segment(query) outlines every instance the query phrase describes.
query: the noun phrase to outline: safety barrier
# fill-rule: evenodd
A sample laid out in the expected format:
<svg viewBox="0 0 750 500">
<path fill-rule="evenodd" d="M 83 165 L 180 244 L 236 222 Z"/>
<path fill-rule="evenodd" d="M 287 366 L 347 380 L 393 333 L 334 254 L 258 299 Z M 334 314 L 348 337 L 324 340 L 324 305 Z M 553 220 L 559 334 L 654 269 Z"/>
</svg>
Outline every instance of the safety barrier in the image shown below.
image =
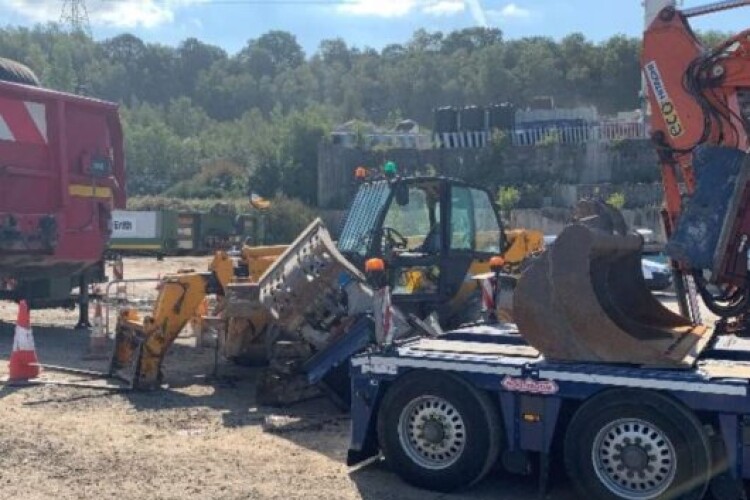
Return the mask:
<svg viewBox="0 0 750 500">
<path fill-rule="evenodd" d="M 115 334 L 110 329 L 110 319 L 112 315 L 109 310 L 113 307 L 116 314 L 118 310 L 125 307 L 149 314 L 153 311 L 154 304 L 158 295 L 158 286 L 161 282 L 161 278 L 142 278 L 138 279 L 129 279 L 113 280 L 108 283 L 106 287 L 103 301 L 104 307 L 104 327 L 106 335 L 111 338 Z"/>
<path fill-rule="evenodd" d="M 632 139 L 644 139 L 648 137 L 646 124 L 641 123 L 601 122 L 599 123 L 576 126 L 543 126 L 523 127 L 523 125 L 516 126 L 513 130 L 507 132 L 510 136 L 511 141 L 514 146 L 532 146 L 546 144 L 580 144 L 590 142 L 599 142 Z"/>
</svg>

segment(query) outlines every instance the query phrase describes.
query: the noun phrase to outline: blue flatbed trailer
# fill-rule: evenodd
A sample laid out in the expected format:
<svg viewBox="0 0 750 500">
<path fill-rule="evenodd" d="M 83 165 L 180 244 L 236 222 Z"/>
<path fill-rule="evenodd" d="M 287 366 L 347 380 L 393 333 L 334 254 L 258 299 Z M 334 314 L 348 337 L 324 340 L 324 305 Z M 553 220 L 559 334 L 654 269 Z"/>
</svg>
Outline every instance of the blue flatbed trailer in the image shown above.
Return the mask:
<svg viewBox="0 0 750 500">
<path fill-rule="evenodd" d="M 498 460 L 510 471 L 528 473 L 538 464 L 540 488 L 545 489 L 552 453 L 562 452 L 567 473 L 579 493 L 590 498 L 670 498 L 677 487 L 690 490 L 679 498 L 701 499 L 711 490 L 717 499 L 747 498 L 742 485 L 750 476 L 750 339 L 718 335 L 690 371 L 595 363 L 564 363 L 545 360 L 509 325 L 479 325 L 451 332 L 437 338 L 420 338 L 384 348 L 372 349 L 351 359 L 352 433 L 347 463 L 352 466 L 382 453 L 393 470 L 415 486 L 444 491 L 465 487 L 477 482 Z"/>
</svg>

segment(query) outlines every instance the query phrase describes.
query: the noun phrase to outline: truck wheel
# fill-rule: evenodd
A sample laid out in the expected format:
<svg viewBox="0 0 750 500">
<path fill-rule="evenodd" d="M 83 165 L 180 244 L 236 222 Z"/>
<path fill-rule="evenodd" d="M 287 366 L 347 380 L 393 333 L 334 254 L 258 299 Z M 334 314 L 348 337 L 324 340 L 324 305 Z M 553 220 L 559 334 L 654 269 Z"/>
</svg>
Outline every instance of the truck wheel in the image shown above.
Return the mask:
<svg viewBox="0 0 750 500">
<path fill-rule="evenodd" d="M 570 479 L 582 498 L 602 500 L 619 499 L 637 500 L 660 499 L 700 500 L 705 494 L 710 477 L 711 455 L 709 443 L 700 423 L 690 410 L 667 396 L 655 392 L 636 390 L 612 390 L 595 397 L 583 404 L 575 414 L 566 432 L 564 450 L 565 465 Z"/>
<path fill-rule="evenodd" d="M 432 372 L 414 372 L 403 377 L 388 390 L 381 405 L 378 417 L 378 432 L 380 447 L 391 469 L 407 482 L 421 488 L 445 492 L 472 485 L 480 480 L 496 462 L 504 435 L 497 410 L 487 396 L 457 376 Z"/>
<path fill-rule="evenodd" d="M 33 86 L 40 86 L 40 83 L 36 75 L 26 66 L 15 61 L 3 58 L 0 58 L 0 80 L 5 81 Z"/>
</svg>

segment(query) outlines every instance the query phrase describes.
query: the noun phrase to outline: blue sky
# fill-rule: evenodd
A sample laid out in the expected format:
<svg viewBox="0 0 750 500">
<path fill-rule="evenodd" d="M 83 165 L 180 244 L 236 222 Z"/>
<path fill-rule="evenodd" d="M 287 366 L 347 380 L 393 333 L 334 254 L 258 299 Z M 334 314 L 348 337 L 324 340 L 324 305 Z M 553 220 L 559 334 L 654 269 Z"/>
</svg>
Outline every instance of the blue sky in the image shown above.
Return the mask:
<svg viewBox="0 0 750 500">
<path fill-rule="evenodd" d="M 149 41 L 175 45 L 190 36 L 218 45 L 233 54 L 249 40 L 273 28 L 293 32 L 308 54 L 313 53 L 322 39 L 342 37 L 352 46 L 381 48 L 386 44 L 406 41 L 416 29 L 448 31 L 479 25 L 498 27 L 510 38 L 538 35 L 560 38 L 572 32 L 581 32 L 594 41 L 600 41 L 618 33 L 638 35 L 643 29 L 643 10 L 640 0 L 282 0 L 86 0 L 95 38 L 105 38 L 129 31 Z M 59 20 L 63 0 L 0 0 L 0 14 L 6 25 L 30 25 L 37 23 Z M 726 12 L 694 20 L 695 28 L 737 31 L 750 27 L 750 6 L 738 11 Z M 685 7 L 705 4 L 706 0 L 684 0 Z"/>
</svg>

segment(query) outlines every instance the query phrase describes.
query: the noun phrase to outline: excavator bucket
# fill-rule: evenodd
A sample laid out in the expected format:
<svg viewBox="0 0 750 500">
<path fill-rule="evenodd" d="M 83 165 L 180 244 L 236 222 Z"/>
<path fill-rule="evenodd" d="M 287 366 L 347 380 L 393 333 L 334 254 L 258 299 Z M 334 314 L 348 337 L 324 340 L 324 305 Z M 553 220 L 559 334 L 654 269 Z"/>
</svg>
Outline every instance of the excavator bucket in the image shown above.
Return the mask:
<svg viewBox="0 0 750 500">
<path fill-rule="evenodd" d="M 578 206 L 577 222 L 566 227 L 551 247 L 532 263 L 520 278 L 514 294 L 514 318 L 522 335 L 549 360 L 622 363 L 675 368 L 686 368 L 693 365 L 697 356 L 705 347 L 709 339 L 708 329 L 702 325 L 694 325 L 688 320 L 664 307 L 647 289 L 641 270 L 641 251 L 643 242 L 640 236 L 628 233 L 620 213 L 603 203 L 589 202 Z"/>
</svg>

